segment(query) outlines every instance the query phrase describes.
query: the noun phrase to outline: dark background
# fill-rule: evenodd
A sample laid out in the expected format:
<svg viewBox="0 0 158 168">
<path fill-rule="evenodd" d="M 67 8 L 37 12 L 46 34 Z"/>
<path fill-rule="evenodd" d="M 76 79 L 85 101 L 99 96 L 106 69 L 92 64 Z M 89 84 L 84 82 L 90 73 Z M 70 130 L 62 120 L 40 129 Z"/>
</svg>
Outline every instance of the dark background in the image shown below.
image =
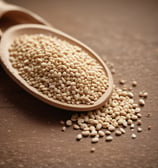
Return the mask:
<svg viewBox="0 0 158 168">
<path fill-rule="evenodd" d="M 59 121 L 66 119 L 72 114 L 49 106 L 34 98 L 23 90 L 12 81 L 0 66 L 0 168 L 16 168 L 20 167 L 31 168 L 70 168 L 81 167 L 85 168 L 89 167 L 98 168 L 158 168 L 158 110 L 157 104 L 158 100 L 158 44 L 158 1 L 148 0 L 137 1 L 121 0 L 77 0 L 31 0 L 8 0 L 7 2 L 19 5 L 35 12 L 50 22 L 55 27 L 77 38 L 89 46 L 101 56 L 109 61 L 114 63 L 116 71 L 114 78 L 116 84 L 119 79 L 126 79 L 130 85 L 133 78 L 139 83 L 134 92 L 137 98 L 137 93 L 141 90 L 145 90 L 150 93 L 142 112 L 143 132 L 138 134 L 135 140 L 130 139 L 131 131 L 127 128 L 126 134 L 120 137 L 114 138 L 113 142 L 109 143 L 104 142 L 104 138 L 100 140 L 98 144 L 91 144 L 89 138 L 84 139 L 80 142 L 75 142 L 75 137 L 78 132 L 69 127 L 63 134 Z M 90 153 L 90 150 L 93 145 L 96 149 L 96 153 Z M 148 124 L 152 126 L 151 132 L 147 130 Z M 147 113 L 151 113 L 151 117 L 147 119 Z"/>
</svg>

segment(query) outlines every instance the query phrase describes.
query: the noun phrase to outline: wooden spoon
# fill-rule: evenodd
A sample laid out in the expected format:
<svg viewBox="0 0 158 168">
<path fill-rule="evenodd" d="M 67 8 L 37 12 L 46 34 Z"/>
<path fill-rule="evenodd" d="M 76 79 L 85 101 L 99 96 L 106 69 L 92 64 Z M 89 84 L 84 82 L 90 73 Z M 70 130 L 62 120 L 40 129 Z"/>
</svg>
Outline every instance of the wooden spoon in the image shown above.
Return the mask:
<svg viewBox="0 0 158 168">
<path fill-rule="evenodd" d="M 89 48 L 84 44 L 72 37 L 54 28 L 51 28 L 46 26 L 35 24 L 22 24 L 20 25 L 14 26 L 5 31 L 2 37 L 0 47 L 0 54 L 1 62 L 6 72 L 23 88 L 34 96 L 43 101 L 53 106 L 64 109 L 68 110 L 77 111 L 87 111 L 99 108 L 100 107 L 105 103 L 111 94 L 112 93 L 113 85 L 113 81 L 112 76 L 109 70 L 105 64 L 96 53 Z M 64 103 L 61 102 L 48 97 L 40 92 L 36 89 L 31 86 L 19 75 L 17 70 L 13 68 L 11 63 L 9 60 L 9 52 L 8 50 L 15 39 L 16 38 L 24 34 L 40 34 L 38 33 L 48 35 L 55 36 L 63 40 L 65 40 L 72 44 L 76 45 L 80 47 L 85 51 L 92 57 L 96 59 L 104 69 L 107 76 L 108 76 L 109 80 L 109 86 L 105 93 L 93 104 L 91 105 L 79 104 L 81 105 L 75 105 Z"/>
</svg>

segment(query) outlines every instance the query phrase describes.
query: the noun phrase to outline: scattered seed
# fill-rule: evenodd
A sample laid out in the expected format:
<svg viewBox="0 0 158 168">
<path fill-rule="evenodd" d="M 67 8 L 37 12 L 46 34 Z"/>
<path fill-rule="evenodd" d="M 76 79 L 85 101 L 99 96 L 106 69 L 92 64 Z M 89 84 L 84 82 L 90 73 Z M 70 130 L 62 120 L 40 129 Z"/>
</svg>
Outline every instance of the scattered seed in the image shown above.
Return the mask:
<svg viewBox="0 0 158 168">
<path fill-rule="evenodd" d="M 143 97 L 144 94 L 141 90 L 139 93 L 139 97 Z"/>
<path fill-rule="evenodd" d="M 127 127 L 127 125 L 128 125 L 126 121 L 123 121 L 122 125 L 125 127 Z"/>
<path fill-rule="evenodd" d="M 130 119 L 127 121 L 128 125 L 130 125 L 134 122 Z"/>
<path fill-rule="evenodd" d="M 79 114 L 81 113 L 77 113 L 76 117 L 72 117 L 74 118 L 73 125 L 74 129 L 80 129 L 82 130 L 81 135 L 84 137 L 90 136 L 92 137 L 91 142 L 93 143 L 97 143 L 101 137 L 105 136 L 106 134 L 105 141 L 112 141 L 113 137 L 111 135 L 112 132 L 115 131 L 115 136 L 119 136 L 126 133 L 125 129 L 121 127 L 126 127 L 129 125 L 132 132 L 134 130 L 135 126 L 135 121 L 137 120 L 136 124 L 141 126 L 142 122 L 140 119 L 142 114 L 140 113 L 141 109 L 138 105 L 138 104 L 134 103 L 134 99 L 129 95 L 129 91 L 123 91 L 122 89 L 116 88 L 114 85 L 114 90 L 112 95 L 108 102 L 106 102 L 104 106 L 96 110 L 85 113 Z M 141 128 L 137 128 L 137 132 L 141 132 Z M 106 129 L 105 132 L 101 129 Z"/>
<path fill-rule="evenodd" d="M 135 115 L 132 115 L 132 118 L 131 119 L 135 121 L 139 118 Z"/>
<path fill-rule="evenodd" d="M 134 89 L 131 87 L 129 87 L 128 90 L 131 91 Z"/>
<path fill-rule="evenodd" d="M 135 104 L 135 102 L 132 106 L 134 109 L 138 108 L 138 104 Z"/>
<path fill-rule="evenodd" d="M 104 137 L 105 135 L 104 131 L 100 130 L 99 129 L 98 134 L 100 137 Z"/>
<path fill-rule="evenodd" d="M 93 143 L 97 143 L 99 140 L 99 138 L 97 137 L 95 137 L 91 139 L 92 144 Z"/>
<path fill-rule="evenodd" d="M 113 139 L 113 137 L 111 136 L 107 136 L 105 140 L 108 141 L 112 141 Z"/>
<path fill-rule="evenodd" d="M 78 134 L 76 137 L 76 140 L 81 140 L 82 138 L 82 134 Z"/>
<path fill-rule="evenodd" d="M 142 128 L 140 127 L 138 127 L 137 130 L 138 132 L 142 132 Z"/>
<path fill-rule="evenodd" d="M 89 136 L 90 132 L 88 131 L 82 131 L 82 135 L 86 137 Z"/>
<path fill-rule="evenodd" d="M 139 119 L 137 122 L 137 125 L 141 125 L 142 123 L 141 119 L 140 121 Z"/>
<path fill-rule="evenodd" d="M 141 115 L 143 114 L 139 113 L 137 114 L 138 118 L 141 118 L 143 116 Z"/>
<path fill-rule="evenodd" d="M 90 134 L 92 136 L 96 136 L 97 135 L 97 131 L 93 130 L 92 131 Z"/>
<path fill-rule="evenodd" d="M 71 126 L 72 125 L 72 121 L 71 120 L 67 120 L 66 122 L 66 126 Z"/>
<path fill-rule="evenodd" d="M 126 81 L 122 79 L 118 82 L 122 85 L 124 85 Z"/>
<path fill-rule="evenodd" d="M 107 130 L 108 131 L 105 131 L 106 136 L 107 135 L 111 135 L 111 132 Z"/>
<path fill-rule="evenodd" d="M 132 86 L 135 87 L 137 86 L 137 81 L 132 81 Z"/>
<path fill-rule="evenodd" d="M 124 134 L 126 133 L 125 129 L 121 128 L 120 127 L 120 131 Z"/>
<path fill-rule="evenodd" d="M 128 92 L 128 96 L 131 98 L 135 97 L 133 96 L 135 95 L 131 92 Z"/>
<path fill-rule="evenodd" d="M 64 125 L 61 130 L 64 132 L 66 131 L 66 127 Z"/>
<path fill-rule="evenodd" d="M 95 128 L 92 124 L 89 128 L 89 130 L 94 131 L 95 131 Z"/>
<path fill-rule="evenodd" d="M 86 127 L 82 130 L 85 131 L 90 131 L 89 127 Z"/>
<path fill-rule="evenodd" d="M 75 124 L 74 123 L 73 128 L 77 130 L 80 129 L 79 125 Z"/>
<path fill-rule="evenodd" d="M 139 113 L 141 110 L 138 106 L 135 110 L 135 113 Z"/>
<path fill-rule="evenodd" d="M 138 103 L 139 103 L 140 106 L 144 106 L 145 105 L 145 101 L 143 99 L 139 99 Z"/>
<path fill-rule="evenodd" d="M 147 98 L 148 97 L 148 93 L 146 92 L 144 92 L 143 95 L 144 98 Z"/>
<path fill-rule="evenodd" d="M 131 137 L 133 139 L 137 138 L 136 137 L 136 134 L 132 134 Z"/>
<path fill-rule="evenodd" d="M 96 126 L 96 130 L 100 130 L 102 128 L 102 124 L 98 123 Z"/>
<path fill-rule="evenodd" d="M 121 131 L 117 130 L 115 131 L 115 135 L 119 136 L 123 133 Z"/>
<path fill-rule="evenodd" d="M 122 89 L 123 91 L 127 91 L 128 89 L 125 85 Z"/>
<path fill-rule="evenodd" d="M 100 137 L 98 133 L 95 137 L 99 138 Z"/>
<path fill-rule="evenodd" d="M 148 130 L 151 130 L 152 126 L 151 128 L 151 125 L 148 125 Z"/>
<path fill-rule="evenodd" d="M 135 125 L 133 124 L 131 124 L 130 127 L 130 129 L 134 129 Z"/>
<path fill-rule="evenodd" d="M 92 147 L 90 151 L 92 153 L 94 153 L 96 149 L 93 147 Z"/>
<path fill-rule="evenodd" d="M 112 133 L 115 129 L 115 127 L 111 125 L 108 127 L 109 132 L 110 130 Z"/>
</svg>

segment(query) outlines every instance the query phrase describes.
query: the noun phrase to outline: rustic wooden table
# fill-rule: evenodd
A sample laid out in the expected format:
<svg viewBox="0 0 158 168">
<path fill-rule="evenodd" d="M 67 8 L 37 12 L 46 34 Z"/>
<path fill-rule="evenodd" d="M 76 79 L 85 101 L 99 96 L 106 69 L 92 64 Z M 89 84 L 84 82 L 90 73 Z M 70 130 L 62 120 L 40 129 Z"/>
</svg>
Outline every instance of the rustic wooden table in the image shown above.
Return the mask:
<svg viewBox="0 0 158 168">
<path fill-rule="evenodd" d="M 0 168 L 16 168 L 20 167 L 31 168 L 71 168 L 80 167 L 85 168 L 89 167 L 98 168 L 158 168 L 158 112 L 157 108 L 158 96 L 158 30 L 158 1 L 149 0 L 137 1 L 122 0 L 118 1 L 98 0 L 81 0 L 77 1 L 69 0 L 46 0 L 44 1 L 8 0 L 8 2 L 22 6 L 35 12 L 49 21 L 55 27 L 75 37 L 91 47 L 102 57 L 114 63 L 116 71 L 114 78 L 116 85 L 119 79 L 125 79 L 130 82 L 134 79 L 139 83 L 134 92 L 137 94 L 140 90 L 146 90 L 150 94 L 142 111 L 143 133 L 137 133 L 137 137 L 134 141 L 130 138 L 131 132 L 128 128 L 126 134 L 120 137 L 115 137 L 112 143 L 106 143 L 103 138 L 96 144 L 91 144 L 90 139 L 86 138 L 80 142 L 76 142 L 75 139 L 77 132 L 70 128 L 65 132 L 61 132 L 61 126 L 58 121 L 67 119 L 72 113 L 63 111 L 47 105 L 36 99 L 24 91 L 7 76 L 0 65 Z M 95 146 L 96 150 L 95 153 L 90 153 L 91 146 Z M 153 127 L 150 131 L 146 130 L 149 124 Z M 152 114 L 150 118 L 146 118 L 147 112 Z"/>
</svg>

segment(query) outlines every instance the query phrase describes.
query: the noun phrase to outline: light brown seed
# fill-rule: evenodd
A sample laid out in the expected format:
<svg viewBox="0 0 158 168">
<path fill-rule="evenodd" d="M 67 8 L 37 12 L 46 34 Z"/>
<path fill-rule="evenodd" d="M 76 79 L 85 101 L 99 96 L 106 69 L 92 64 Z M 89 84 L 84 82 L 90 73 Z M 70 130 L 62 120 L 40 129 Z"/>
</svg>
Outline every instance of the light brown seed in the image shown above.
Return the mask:
<svg viewBox="0 0 158 168">
<path fill-rule="evenodd" d="M 116 130 L 115 133 L 115 135 L 119 136 L 123 133 L 119 130 Z"/>
<path fill-rule="evenodd" d="M 112 132 L 113 131 L 115 130 L 115 127 L 111 125 L 108 127 L 108 130 Z"/>
<path fill-rule="evenodd" d="M 92 131 L 90 134 L 92 136 L 96 136 L 97 135 L 97 131 L 93 130 Z"/>
<path fill-rule="evenodd" d="M 77 130 L 80 129 L 79 125 L 75 124 L 74 123 L 73 128 Z"/>
<path fill-rule="evenodd" d="M 137 130 L 137 132 L 142 132 L 142 128 L 140 127 L 138 127 Z"/>
<path fill-rule="evenodd" d="M 139 103 L 140 106 L 144 106 L 145 105 L 145 101 L 143 99 L 139 99 L 138 103 Z"/>
<path fill-rule="evenodd" d="M 125 134 L 126 133 L 125 129 L 121 128 L 120 127 L 120 132 L 121 130 L 122 134 Z"/>
<path fill-rule="evenodd" d="M 139 118 L 135 115 L 132 115 L 132 118 L 131 119 L 135 121 Z"/>
<path fill-rule="evenodd" d="M 99 140 L 99 138 L 97 137 L 95 137 L 91 139 L 92 144 L 93 143 L 97 143 Z"/>
<path fill-rule="evenodd" d="M 94 153 L 96 149 L 93 147 L 92 147 L 90 151 L 92 153 Z"/>
<path fill-rule="evenodd" d="M 148 130 L 151 130 L 152 126 L 151 128 L 151 125 L 148 125 Z"/>
<path fill-rule="evenodd" d="M 143 97 L 146 98 L 148 97 L 148 93 L 146 92 L 144 92 Z"/>
<path fill-rule="evenodd" d="M 90 132 L 88 131 L 82 131 L 82 135 L 86 137 L 89 136 Z"/>
<path fill-rule="evenodd" d="M 72 121 L 71 120 L 67 120 L 66 122 L 66 126 L 71 126 L 72 125 Z"/>
<path fill-rule="evenodd" d="M 104 137 L 105 135 L 104 131 L 100 130 L 99 129 L 98 134 L 100 137 Z"/>
<path fill-rule="evenodd" d="M 140 121 L 139 119 L 137 122 L 137 125 L 141 125 L 142 123 L 141 119 Z"/>
<path fill-rule="evenodd" d="M 139 92 L 139 97 L 143 97 L 143 92 L 141 92 L 143 91 Z"/>
<path fill-rule="evenodd" d="M 122 79 L 118 82 L 122 85 L 124 85 L 126 81 L 123 79 Z"/>
<path fill-rule="evenodd" d="M 76 137 L 76 140 L 81 140 L 82 138 L 82 134 L 78 134 Z"/>
<path fill-rule="evenodd" d="M 132 81 L 132 86 L 135 87 L 137 86 L 137 81 Z"/>
<path fill-rule="evenodd" d="M 61 130 L 64 132 L 66 131 L 66 127 L 64 125 Z"/>
<path fill-rule="evenodd" d="M 135 125 L 133 124 L 131 124 L 130 127 L 130 129 L 134 129 Z"/>
<path fill-rule="evenodd" d="M 136 138 L 136 134 L 133 133 L 131 136 L 132 139 L 135 139 Z"/>
<path fill-rule="evenodd" d="M 111 133 L 111 132 L 107 130 L 108 131 L 105 131 L 106 136 L 107 135 L 110 135 Z"/>
<path fill-rule="evenodd" d="M 113 137 L 111 136 L 107 136 L 105 140 L 108 141 L 112 141 L 113 139 Z"/>
</svg>

